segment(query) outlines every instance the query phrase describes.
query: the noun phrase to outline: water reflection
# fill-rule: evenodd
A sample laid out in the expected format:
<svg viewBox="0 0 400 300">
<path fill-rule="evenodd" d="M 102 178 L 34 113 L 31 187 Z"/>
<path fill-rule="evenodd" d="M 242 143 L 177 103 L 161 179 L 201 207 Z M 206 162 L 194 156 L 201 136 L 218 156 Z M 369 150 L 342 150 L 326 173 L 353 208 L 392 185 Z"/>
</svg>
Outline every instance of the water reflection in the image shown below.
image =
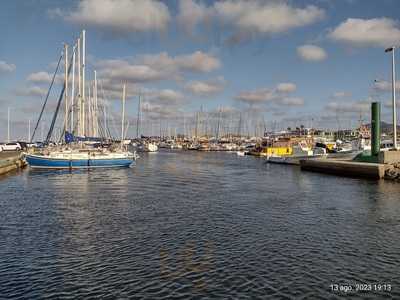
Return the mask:
<svg viewBox="0 0 400 300">
<path fill-rule="evenodd" d="M 132 169 L 53 171 L 24 171 L 21 176 L 8 177 L 0 183 L 0 294 L 12 298 L 61 298 L 67 295 L 74 298 L 123 298 L 142 297 L 151 299 L 176 297 L 243 298 L 300 298 L 329 298 L 335 296 L 329 288 L 331 283 L 370 282 L 389 283 L 396 287 L 400 282 L 398 276 L 400 219 L 399 184 L 383 181 L 379 182 L 301 172 L 295 167 L 264 164 L 262 160 L 251 157 L 238 157 L 231 153 L 162 152 L 143 156 Z M 395 289 L 390 293 L 382 291 L 370 294 L 372 298 L 383 296 L 400 297 L 399 292 Z"/>
</svg>

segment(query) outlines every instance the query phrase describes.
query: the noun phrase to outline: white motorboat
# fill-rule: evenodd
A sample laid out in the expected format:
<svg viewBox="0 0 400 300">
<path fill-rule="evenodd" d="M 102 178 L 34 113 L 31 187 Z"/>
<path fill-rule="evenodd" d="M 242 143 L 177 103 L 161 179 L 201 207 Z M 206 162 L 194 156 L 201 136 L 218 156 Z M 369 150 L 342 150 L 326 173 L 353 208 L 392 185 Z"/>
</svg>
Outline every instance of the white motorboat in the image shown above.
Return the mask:
<svg viewBox="0 0 400 300">
<path fill-rule="evenodd" d="M 267 158 L 267 162 L 272 163 L 282 164 L 295 165 L 300 165 L 300 160 L 309 159 L 315 159 L 322 158 L 326 157 L 326 153 L 325 149 L 320 148 L 316 148 L 313 150 L 308 149 L 301 145 L 295 145 L 297 146 L 293 146 L 293 150 L 292 155 L 280 156 L 275 155 L 269 156 Z"/>
</svg>

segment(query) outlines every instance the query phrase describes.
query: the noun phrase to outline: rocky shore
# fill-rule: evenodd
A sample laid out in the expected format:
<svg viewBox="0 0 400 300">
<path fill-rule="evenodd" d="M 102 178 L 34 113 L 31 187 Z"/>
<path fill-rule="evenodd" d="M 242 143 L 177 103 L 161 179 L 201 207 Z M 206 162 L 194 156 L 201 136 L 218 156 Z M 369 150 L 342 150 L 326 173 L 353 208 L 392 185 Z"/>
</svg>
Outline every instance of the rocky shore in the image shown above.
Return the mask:
<svg viewBox="0 0 400 300">
<path fill-rule="evenodd" d="M 400 182 L 400 163 L 396 163 L 387 166 L 385 172 L 385 179 L 395 180 Z"/>
</svg>

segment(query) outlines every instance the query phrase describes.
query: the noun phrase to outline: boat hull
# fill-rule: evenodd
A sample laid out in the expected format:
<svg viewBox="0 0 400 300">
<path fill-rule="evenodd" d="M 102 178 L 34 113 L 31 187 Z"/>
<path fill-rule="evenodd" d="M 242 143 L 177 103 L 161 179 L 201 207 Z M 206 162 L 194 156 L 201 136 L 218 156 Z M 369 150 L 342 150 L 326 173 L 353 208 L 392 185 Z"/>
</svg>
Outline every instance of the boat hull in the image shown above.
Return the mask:
<svg viewBox="0 0 400 300">
<path fill-rule="evenodd" d="M 289 158 L 285 157 L 269 157 L 267 160 L 268 163 L 280 164 L 295 165 L 300 165 L 300 159 L 304 159 L 306 157 L 292 158 L 294 157 Z"/>
<path fill-rule="evenodd" d="M 36 155 L 26 155 L 26 160 L 30 167 L 35 168 L 60 169 L 84 168 L 115 167 L 128 167 L 134 162 L 134 158 L 124 158 L 86 159 L 74 159 L 58 158 L 54 158 Z"/>
<path fill-rule="evenodd" d="M 267 159 L 267 162 L 270 163 L 278 164 L 295 165 L 300 165 L 300 160 L 319 159 L 325 158 L 327 156 L 323 155 L 311 155 L 309 156 L 280 156 L 282 157 L 275 156 L 277 157 L 272 156 Z"/>
</svg>

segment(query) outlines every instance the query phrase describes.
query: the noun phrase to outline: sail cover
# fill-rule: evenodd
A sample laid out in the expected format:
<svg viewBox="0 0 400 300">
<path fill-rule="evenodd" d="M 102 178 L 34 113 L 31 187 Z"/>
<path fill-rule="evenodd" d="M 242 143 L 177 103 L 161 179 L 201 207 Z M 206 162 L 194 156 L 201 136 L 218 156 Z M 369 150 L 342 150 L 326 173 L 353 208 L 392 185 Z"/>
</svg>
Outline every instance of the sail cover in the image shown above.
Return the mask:
<svg viewBox="0 0 400 300">
<path fill-rule="evenodd" d="M 74 135 L 71 133 L 67 131 L 65 133 L 65 143 L 68 144 L 73 142 L 74 140 Z"/>
</svg>

